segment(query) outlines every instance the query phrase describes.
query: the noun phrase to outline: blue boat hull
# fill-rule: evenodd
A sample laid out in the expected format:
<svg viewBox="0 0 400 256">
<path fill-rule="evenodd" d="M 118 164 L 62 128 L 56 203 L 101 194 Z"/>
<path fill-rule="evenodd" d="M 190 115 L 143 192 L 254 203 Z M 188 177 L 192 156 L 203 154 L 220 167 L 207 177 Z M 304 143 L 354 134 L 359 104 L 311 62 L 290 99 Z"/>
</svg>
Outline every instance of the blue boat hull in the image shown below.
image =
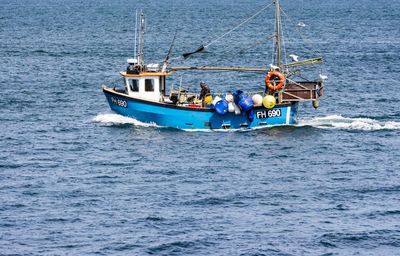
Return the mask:
<svg viewBox="0 0 400 256">
<path fill-rule="evenodd" d="M 173 104 L 153 102 L 130 97 L 121 93 L 116 92 L 110 89 L 102 89 L 112 110 L 121 115 L 133 118 L 139 121 L 147 123 L 154 123 L 160 126 L 170 127 L 180 129 L 233 129 L 254 128 L 265 127 L 273 125 L 289 125 L 294 124 L 297 116 L 297 111 L 298 103 L 293 103 L 281 104 L 271 109 L 260 107 L 254 107 L 253 112 L 253 120 L 251 121 L 247 113 L 242 113 L 238 115 L 234 113 L 229 112 L 224 115 L 219 115 L 214 109 L 206 108 L 195 108 L 182 106 L 178 106 Z"/>
</svg>

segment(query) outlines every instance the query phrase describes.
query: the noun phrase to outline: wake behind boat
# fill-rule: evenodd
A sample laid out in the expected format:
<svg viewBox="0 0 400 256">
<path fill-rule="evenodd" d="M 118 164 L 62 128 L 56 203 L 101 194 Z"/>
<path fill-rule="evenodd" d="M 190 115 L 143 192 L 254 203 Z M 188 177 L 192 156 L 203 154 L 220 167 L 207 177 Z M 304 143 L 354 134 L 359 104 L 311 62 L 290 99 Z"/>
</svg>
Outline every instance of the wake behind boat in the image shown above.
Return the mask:
<svg viewBox="0 0 400 256">
<path fill-rule="evenodd" d="M 258 68 L 208 67 L 168 67 L 172 44 L 165 60 L 162 64 L 145 64 L 143 60 L 143 38 L 144 18 L 142 12 L 137 20 L 140 28 L 138 52 L 134 59 L 128 59 L 128 65 L 126 70 L 119 73 L 125 82 L 123 88 L 110 88 L 103 84 L 102 88 L 112 110 L 121 115 L 131 117 L 144 123 L 154 123 L 161 126 L 183 129 L 232 129 L 255 128 L 277 125 L 290 125 L 295 123 L 297 115 L 298 101 L 312 101 L 314 108 L 318 107 L 319 97 L 323 96 L 324 85 L 322 81 L 310 81 L 306 79 L 299 81 L 293 81 L 292 77 L 304 78 L 298 74 L 302 70 L 300 66 L 312 67 L 322 62 L 322 57 L 299 62 L 296 55 L 290 56 L 295 62 L 287 64 L 282 64 L 280 6 L 277 0 L 262 9 L 263 10 L 275 3 L 275 21 L 276 32 L 268 38 L 275 40 L 276 49 L 274 63 L 270 64 L 270 68 Z M 166 77 L 173 75 L 178 71 L 186 70 L 220 70 L 238 72 L 262 72 L 266 74 L 265 85 L 257 92 L 243 92 L 239 87 L 235 92 L 214 93 L 206 95 L 202 95 L 182 89 L 182 79 L 180 80 L 178 89 L 167 91 Z M 201 45 L 198 49 L 192 52 L 183 54 L 185 59 L 204 50 L 205 46 Z"/>
</svg>

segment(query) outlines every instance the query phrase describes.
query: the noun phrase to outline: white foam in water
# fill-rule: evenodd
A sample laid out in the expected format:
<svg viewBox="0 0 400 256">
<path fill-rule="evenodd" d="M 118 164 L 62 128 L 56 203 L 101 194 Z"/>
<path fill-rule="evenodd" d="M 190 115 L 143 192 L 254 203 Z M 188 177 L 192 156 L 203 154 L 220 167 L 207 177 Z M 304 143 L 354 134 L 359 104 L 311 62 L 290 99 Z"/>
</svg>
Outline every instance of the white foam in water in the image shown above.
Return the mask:
<svg viewBox="0 0 400 256">
<path fill-rule="evenodd" d="M 117 114 L 110 113 L 108 114 L 99 114 L 91 120 L 93 121 L 108 125 L 133 124 L 131 125 L 146 127 L 160 127 L 153 123 L 145 123 L 137 120 L 133 118 L 127 117 Z"/>
<path fill-rule="evenodd" d="M 373 119 L 367 118 L 349 118 L 343 117 L 339 115 L 330 115 L 332 116 L 321 117 L 309 119 L 300 119 L 296 125 L 297 126 L 311 126 L 319 128 L 332 129 L 338 129 L 359 130 L 370 131 L 387 129 L 390 130 L 395 130 L 400 129 L 400 122 L 388 121 L 378 121 Z"/>
<path fill-rule="evenodd" d="M 389 130 L 396 130 L 400 129 L 400 122 L 390 121 L 378 121 L 373 119 L 367 118 L 349 118 L 343 117 L 339 115 L 329 115 L 331 116 L 313 118 L 307 119 L 299 119 L 296 125 L 297 127 L 308 126 L 325 129 L 336 129 L 359 130 L 369 131 L 382 130 L 386 129 Z M 127 117 L 118 114 L 110 113 L 105 114 L 99 114 L 91 120 L 100 123 L 107 125 L 111 125 L 130 124 L 137 126 L 146 127 L 163 127 L 157 125 L 154 123 L 145 123 L 137 120 L 133 118 Z M 242 131 L 242 129 L 213 130 L 196 129 L 182 129 L 188 131 L 220 131 L 227 132 L 238 131 Z M 255 128 L 251 129 L 243 129 L 246 130 L 254 130 Z M 266 127 L 257 127 L 260 128 L 268 128 Z M 271 126 L 267 127 L 270 128 Z"/>
</svg>

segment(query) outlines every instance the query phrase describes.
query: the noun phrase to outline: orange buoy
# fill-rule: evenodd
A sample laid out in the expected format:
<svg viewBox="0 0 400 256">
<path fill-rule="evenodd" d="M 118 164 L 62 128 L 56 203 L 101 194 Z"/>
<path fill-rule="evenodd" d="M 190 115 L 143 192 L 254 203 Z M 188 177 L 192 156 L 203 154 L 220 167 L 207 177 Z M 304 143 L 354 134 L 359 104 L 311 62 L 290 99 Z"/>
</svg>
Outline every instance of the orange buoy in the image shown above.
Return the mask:
<svg viewBox="0 0 400 256">
<path fill-rule="evenodd" d="M 267 86 L 271 89 L 273 90 L 277 90 L 281 88 L 283 86 L 284 82 L 284 77 L 280 72 L 276 71 L 271 71 L 273 72 L 269 72 L 267 76 L 265 81 Z M 275 83 L 280 82 L 277 84 Z"/>
</svg>

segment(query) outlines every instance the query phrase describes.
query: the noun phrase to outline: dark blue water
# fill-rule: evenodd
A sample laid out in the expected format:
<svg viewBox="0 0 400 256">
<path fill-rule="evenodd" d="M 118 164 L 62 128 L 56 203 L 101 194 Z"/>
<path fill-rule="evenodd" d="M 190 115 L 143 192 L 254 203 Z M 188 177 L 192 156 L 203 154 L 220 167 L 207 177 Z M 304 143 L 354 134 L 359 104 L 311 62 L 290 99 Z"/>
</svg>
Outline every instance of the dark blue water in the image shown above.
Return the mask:
<svg viewBox="0 0 400 256">
<path fill-rule="evenodd" d="M 328 76 L 325 95 L 317 111 L 309 104 L 300 104 L 298 125 L 243 132 L 186 132 L 144 124 L 111 113 L 100 86 L 120 80 L 118 72 L 125 67 L 125 60 L 133 55 L 134 18 L 136 9 L 143 9 L 148 16 L 145 52 L 146 62 L 163 60 L 175 31 L 179 31 L 174 50 L 174 56 L 224 32 L 268 3 L 259 0 L 229 1 L 118 1 L 0 0 L 0 149 L 0 255 L 361 255 L 400 255 L 400 81 L 400 2 L 391 0 L 329 1 L 308 1 L 282 0 L 281 5 L 294 21 L 308 24 L 300 29 L 326 60 L 321 71 Z M 274 17 L 264 15 L 215 44 L 206 52 L 185 62 L 178 58 L 174 59 L 176 65 L 211 64 L 218 59 L 220 65 L 265 67 L 272 61 L 268 51 L 272 41 L 229 59 L 217 52 L 230 47 L 245 48 L 272 34 L 272 28 L 265 24 Z M 213 90 L 258 89 L 265 74 L 205 73 L 183 73 L 185 84 L 197 88 L 199 79 L 206 80 Z M 312 56 L 312 49 L 299 46 L 287 36 L 287 54 L 296 53 L 304 59 Z"/>
</svg>

